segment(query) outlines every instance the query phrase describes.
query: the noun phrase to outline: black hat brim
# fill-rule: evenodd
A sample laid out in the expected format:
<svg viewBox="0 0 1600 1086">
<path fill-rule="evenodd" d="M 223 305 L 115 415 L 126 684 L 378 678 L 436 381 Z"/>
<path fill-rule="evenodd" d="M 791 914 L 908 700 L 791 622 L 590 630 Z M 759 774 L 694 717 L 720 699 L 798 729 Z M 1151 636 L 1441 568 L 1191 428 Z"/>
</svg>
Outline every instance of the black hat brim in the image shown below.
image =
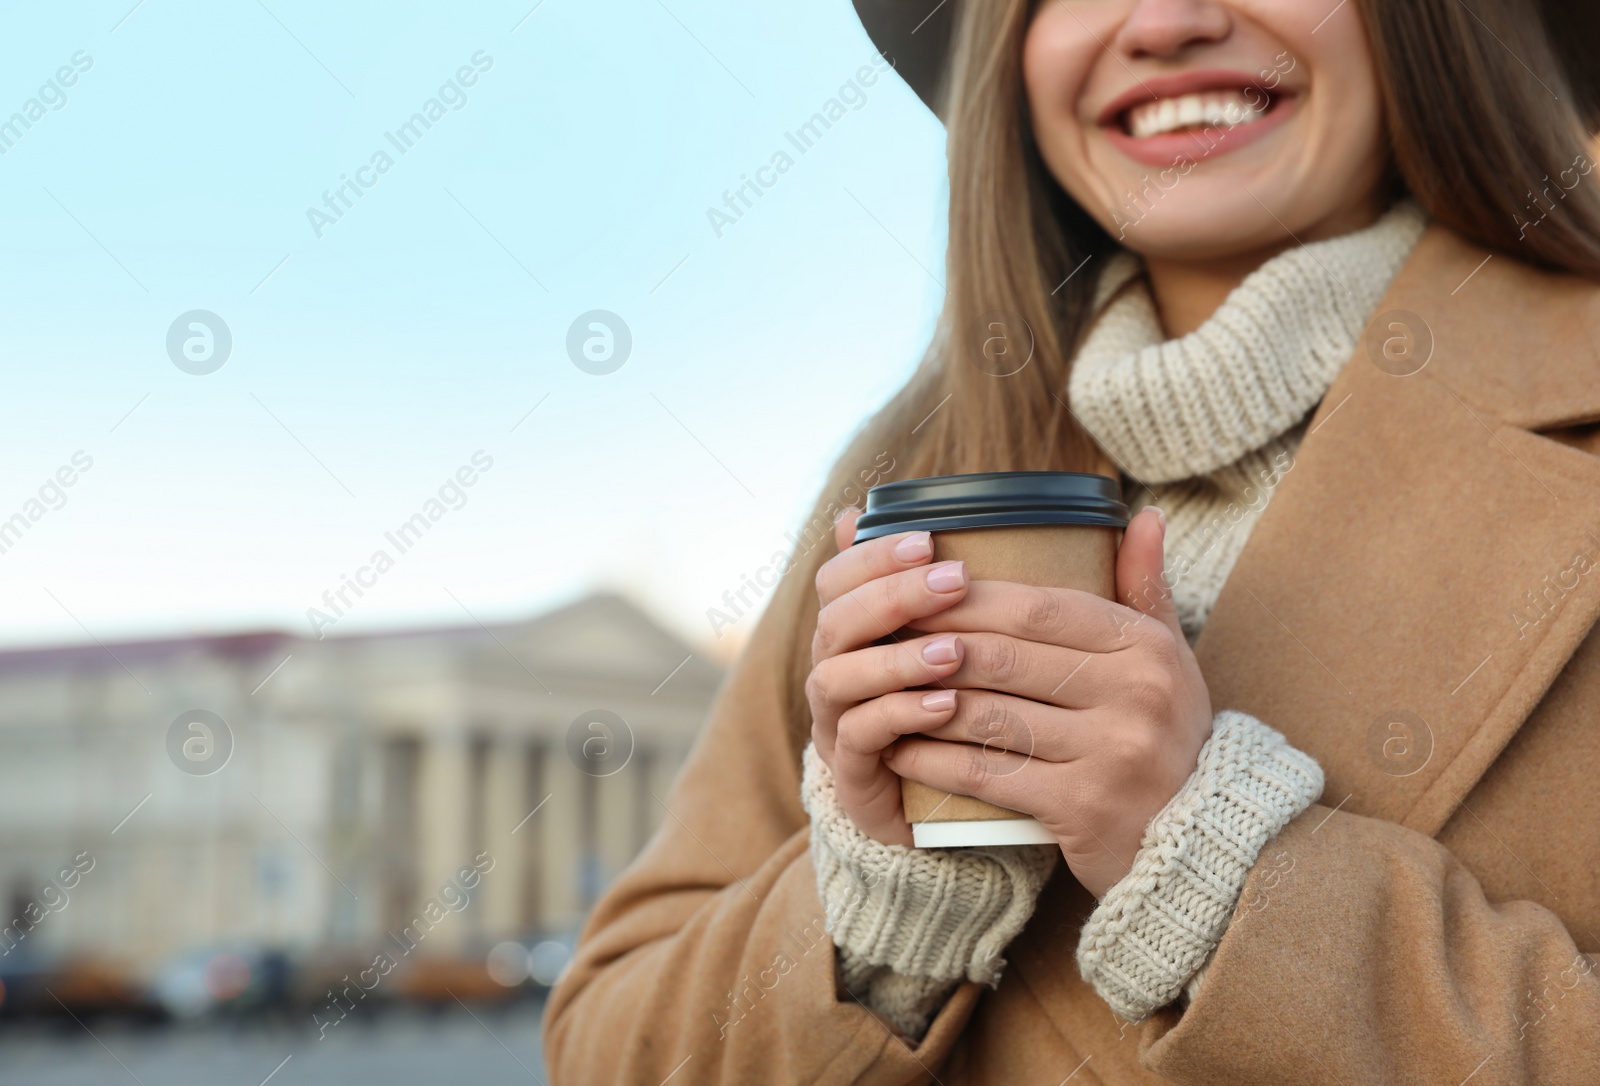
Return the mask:
<svg viewBox="0 0 1600 1086">
<path fill-rule="evenodd" d="M 853 0 L 857 14 L 874 44 L 930 110 L 942 117 L 939 96 L 950 52 L 956 15 L 962 0 Z"/>
</svg>

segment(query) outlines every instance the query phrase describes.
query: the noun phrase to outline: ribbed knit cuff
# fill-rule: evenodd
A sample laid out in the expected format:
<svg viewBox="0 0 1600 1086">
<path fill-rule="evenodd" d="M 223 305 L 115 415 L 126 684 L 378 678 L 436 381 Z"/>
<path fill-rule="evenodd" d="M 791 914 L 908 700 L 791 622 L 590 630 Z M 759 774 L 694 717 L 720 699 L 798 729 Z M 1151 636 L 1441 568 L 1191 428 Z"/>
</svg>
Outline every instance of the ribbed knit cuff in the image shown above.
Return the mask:
<svg viewBox="0 0 1600 1086">
<path fill-rule="evenodd" d="M 811 850 L 829 933 L 842 954 L 874 966 L 885 966 L 901 976 L 946 981 L 965 979 L 996 985 L 1005 963 L 1000 953 L 1019 933 L 1033 912 L 1039 892 L 1061 854 L 1051 845 L 1007 846 L 954 849 L 923 849 L 879 843 L 856 828 L 837 802 L 831 771 L 809 744 L 803 755 L 802 801 L 811 818 Z"/>
<path fill-rule="evenodd" d="M 1289 745 L 1281 734 L 1247 714 L 1229 710 L 1217 714 L 1212 735 L 1200 751 L 1197 768 L 1183 788 L 1149 824 L 1130 872 L 1107 892 L 1082 929 L 1076 955 L 1081 974 L 1121 1017 L 1135 1021 L 1174 1001 L 1206 963 L 1223 936 L 1252 866 L 1265 844 L 1320 796 L 1325 778 L 1314 759 Z"/>
</svg>

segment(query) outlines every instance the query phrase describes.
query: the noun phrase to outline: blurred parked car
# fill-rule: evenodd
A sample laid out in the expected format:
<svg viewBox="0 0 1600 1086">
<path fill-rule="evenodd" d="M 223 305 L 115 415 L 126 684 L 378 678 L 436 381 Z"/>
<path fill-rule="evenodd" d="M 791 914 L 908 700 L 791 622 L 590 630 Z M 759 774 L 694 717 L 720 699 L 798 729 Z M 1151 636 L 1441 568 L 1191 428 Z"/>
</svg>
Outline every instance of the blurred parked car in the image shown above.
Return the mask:
<svg viewBox="0 0 1600 1086">
<path fill-rule="evenodd" d="M 424 957 L 403 959 L 393 972 L 394 990 L 398 998 L 426 1004 L 446 1004 L 459 1000 L 466 1003 L 503 1002 L 514 997 L 514 990 L 498 983 L 492 978 L 484 956 L 458 957 Z"/>
<path fill-rule="evenodd" d="M 246 945 L 229 945 L 183 952 L 159 968 L 150 987 L 151 998 L 167 1015 L 178 1020 L 190 1020 L 213 1014 L 246 1014 L 266 1011 L 285 1012 L 290 1010 L 292 967 L 288 955 L 280 949 Z"/>
<path fill-rule="evenodd" d="M 138 980 L 126 966 L 110 960 L 85 956 L 55 957 L 18 951 L 0 958 L 0 1019 L 75 1015 L 82 1018 L 114 1013 L 148 1015 L 155 1011 Z"/>
</svg>

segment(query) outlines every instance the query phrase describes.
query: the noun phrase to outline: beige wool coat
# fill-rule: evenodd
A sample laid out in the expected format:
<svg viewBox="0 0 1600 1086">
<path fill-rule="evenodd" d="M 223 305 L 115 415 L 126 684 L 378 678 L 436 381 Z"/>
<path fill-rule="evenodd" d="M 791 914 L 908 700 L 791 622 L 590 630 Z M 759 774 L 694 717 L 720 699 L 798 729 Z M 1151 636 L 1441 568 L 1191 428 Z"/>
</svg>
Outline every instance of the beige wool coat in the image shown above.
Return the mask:
<svg viewBox="0 0 1600 1086">
<path fill-rule="evenodd" d="M 1432 226 L 1379 305 L 1372 334 L 1341 371 L 1229 579 L 1195 648 L 1216 707 L 1252 712 L 1321 762 L 1325 795 L 1264 849 L 1194 1002 L 1132 1025 L 1116 1018 L 1076 971 L 1074 941 L 1094 901 L 1058 866 L 996 989 L 963 984 L 919 1043 L 905 1040 L 839 988 L 810 858 L 796 747 L 783 720 L 771 610 L 727 679 L 704 734 L 670 797 L 660 833 L 591 914 L 574 963 L 547 1007 L 546 1049 L 555 1083 L 921 1083 L 1287 1086 L 1294 1084 L 1600 1084 L 1600 689 L 1600 287 L 1490 253 Z M 1382 358 L 1383 340 L 1410 331 L 1428 363 L 1404 377 Z"/>
</svg>

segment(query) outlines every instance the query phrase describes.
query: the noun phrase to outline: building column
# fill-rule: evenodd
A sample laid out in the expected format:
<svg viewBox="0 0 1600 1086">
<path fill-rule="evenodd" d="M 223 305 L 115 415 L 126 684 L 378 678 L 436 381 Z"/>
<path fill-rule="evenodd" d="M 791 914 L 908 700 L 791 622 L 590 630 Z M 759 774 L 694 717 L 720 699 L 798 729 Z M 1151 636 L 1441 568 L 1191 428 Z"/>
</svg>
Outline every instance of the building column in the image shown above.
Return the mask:
<svg viewBox="0 0 1600 1086">
<path fill-rule="evenodd" d="M 543 792 L 535 801 L 549 799 L 523 832 L 537 828 L 541 869 L 539 881 L 542 893 L 539 912 L 545 924 L 553 928 L 575 927 L 582 919 L 584 908 L 580 889 L 583 843 L 586 836 L 584 824 L 585 788 L 593 781 L 571 761 L 561 743 L 547 746 L 543 761 Z"/>
<path fill-rule="evenodd" d="M 526 744 L 520 737 L 496 738 L 489 742 L 483 793 L 483 837 L 481 846 L 494 860 L 493 869 L 486 875 L 478 892 L 481 896 L 481 933 L 491 939 L 500 940 L 520 936 L 521 891 L 525 877 L 525 841 L 533 820 L 521 825 L 537 800 L 528 801 L 526 797 Z"/>
<path fill-rule="evenodd" d="M 472 866 L 474 852 L 471 836 L 471 806 L 476 800 L 471 787 L 471 746 L 464 731 L 457 729 L 426 735 L 422 746 L 418 778 L 418 810 L 423 814 L 416 826 L 419 863 L 416 907 L 419 913 L 429 899 L 445 904 L 439 892 L 464 867 Z M 445 916 L 429 930 L 421 952 L 453 951 L 459 948 L 470 930 L 459 914 L 446 910 Z"/>
</svg>

